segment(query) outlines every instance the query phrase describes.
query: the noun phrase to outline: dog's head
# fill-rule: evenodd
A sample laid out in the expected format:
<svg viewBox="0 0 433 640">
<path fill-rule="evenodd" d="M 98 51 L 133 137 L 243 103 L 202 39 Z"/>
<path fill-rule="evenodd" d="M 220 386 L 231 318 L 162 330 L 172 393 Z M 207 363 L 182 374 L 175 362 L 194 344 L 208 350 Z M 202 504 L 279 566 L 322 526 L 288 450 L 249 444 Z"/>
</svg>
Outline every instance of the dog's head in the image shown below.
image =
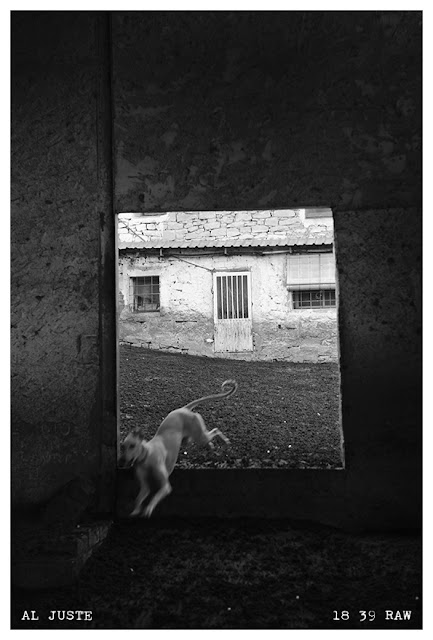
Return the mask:
<svg viewBox="0 0 433 640">
<path fill-rule="evenodd" d="M 125 467 L 127 468 L 133 466 L 143 451 L 142 445 L 144 441 L 142 430 L 134 429 L 125 438 L 123 442 L 120 446 L 120 457 L 118 463 L 120 467 Z"/>
</svg>

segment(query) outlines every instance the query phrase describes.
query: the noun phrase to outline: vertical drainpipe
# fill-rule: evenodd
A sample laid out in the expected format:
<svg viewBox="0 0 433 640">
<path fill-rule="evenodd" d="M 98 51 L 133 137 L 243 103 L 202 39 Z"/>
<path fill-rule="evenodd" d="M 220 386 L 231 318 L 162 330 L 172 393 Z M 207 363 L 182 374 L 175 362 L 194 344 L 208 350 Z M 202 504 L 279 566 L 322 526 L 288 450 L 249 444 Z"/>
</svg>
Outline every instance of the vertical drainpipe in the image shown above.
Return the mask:
<svg viewBox="0 0 433 640">
<path fill-rule="evenodd" d="M 117 258 L 116 225 L 114 209 L 113 140 L 111 16 L 110 12 L 98 12 L 95 17 L 96 25 L 96 108 L 97 152 L 98 210 L 99 220 L 99 363 L 100 361 L 98 398 L 99 408 L 99 431 L 98 436 L 99 456 L 98 497 L 96 509 L 98 513 L 113 513 L 115 505 L 118 435 L 118 375 L 116 302 Z"/>
</svg>

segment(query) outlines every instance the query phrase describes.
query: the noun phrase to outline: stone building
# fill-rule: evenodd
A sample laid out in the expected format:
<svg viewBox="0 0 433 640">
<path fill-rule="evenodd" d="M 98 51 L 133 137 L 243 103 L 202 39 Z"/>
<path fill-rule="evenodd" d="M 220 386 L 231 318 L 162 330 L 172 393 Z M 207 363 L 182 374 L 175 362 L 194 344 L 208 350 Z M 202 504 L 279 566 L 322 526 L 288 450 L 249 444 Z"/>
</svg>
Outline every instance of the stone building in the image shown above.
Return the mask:
<svg viewBox="0 0 433 640">
<path fill-rule="evenodd" d="M 335 262 L 333 250 L 333 223 L 331 209 L 310 208 L 298 210 L 172 212 L 156 215 L 122 214 L 118 215 L 119 253 L 119 341 L 151 348 L 200 355 L 255 360 L 285 360 L 297 362 L 336 361 L 338 356 Z"/>
</svg>

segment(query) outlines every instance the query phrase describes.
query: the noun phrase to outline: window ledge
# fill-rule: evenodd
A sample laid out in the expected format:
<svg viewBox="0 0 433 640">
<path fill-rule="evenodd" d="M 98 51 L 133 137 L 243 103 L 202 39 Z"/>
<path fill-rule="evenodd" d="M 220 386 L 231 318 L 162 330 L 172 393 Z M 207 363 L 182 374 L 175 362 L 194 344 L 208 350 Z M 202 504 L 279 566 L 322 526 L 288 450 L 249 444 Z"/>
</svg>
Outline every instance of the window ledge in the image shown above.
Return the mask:
<svg viewBox="0 0 433 640">
<path fill-rule="evenodd" d="M 319 312 L 336 311 L 338 307 L 335 306 L 331 307 L 319 307 L 315 308 L 313 307 L 297 308 L 293 308 L 292 311 L 295 312 L 309 312 L 313 311 L 314 312 Z"/>
</svg>

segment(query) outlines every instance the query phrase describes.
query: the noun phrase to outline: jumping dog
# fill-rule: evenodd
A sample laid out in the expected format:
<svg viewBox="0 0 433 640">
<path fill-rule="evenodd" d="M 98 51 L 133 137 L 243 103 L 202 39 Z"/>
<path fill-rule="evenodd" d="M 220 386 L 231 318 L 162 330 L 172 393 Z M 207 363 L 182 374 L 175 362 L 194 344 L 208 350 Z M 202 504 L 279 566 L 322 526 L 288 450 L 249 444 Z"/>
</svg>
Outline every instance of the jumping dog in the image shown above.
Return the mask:
<svg viewBox="0 0 433 640">
<path fill-rule="evenodd" d="M 163 420 L 152 439 L 145 441 L 141 434 L 140 430 L 135 430 L 128 434 L 121 446 L 121 456 L 119 460 L 119 466 L 128 467 L 134 467 L 140 487 L 131 516 L 136 516 L 140 514 L 143 503 L 151 492 L 150 486 L 153 485 L 157 488 L 142 515 L 150 517 L 158 503 L 172 491 L 169 478 L 175 466 L 180 448 L 183 440 L 205 446 L 214 447 L 212 440 L 218 436 L 228 445 L 229 439 L 217 428 L 208 431 L 201 415 L 191 410 L 198 405 L 210 400 L 226 398 L 234 394 L 238 386 L 235 380 L 227 380 L 222 383 L 223 393 L 203 397 L 173 411 Z"/>
</svg>

